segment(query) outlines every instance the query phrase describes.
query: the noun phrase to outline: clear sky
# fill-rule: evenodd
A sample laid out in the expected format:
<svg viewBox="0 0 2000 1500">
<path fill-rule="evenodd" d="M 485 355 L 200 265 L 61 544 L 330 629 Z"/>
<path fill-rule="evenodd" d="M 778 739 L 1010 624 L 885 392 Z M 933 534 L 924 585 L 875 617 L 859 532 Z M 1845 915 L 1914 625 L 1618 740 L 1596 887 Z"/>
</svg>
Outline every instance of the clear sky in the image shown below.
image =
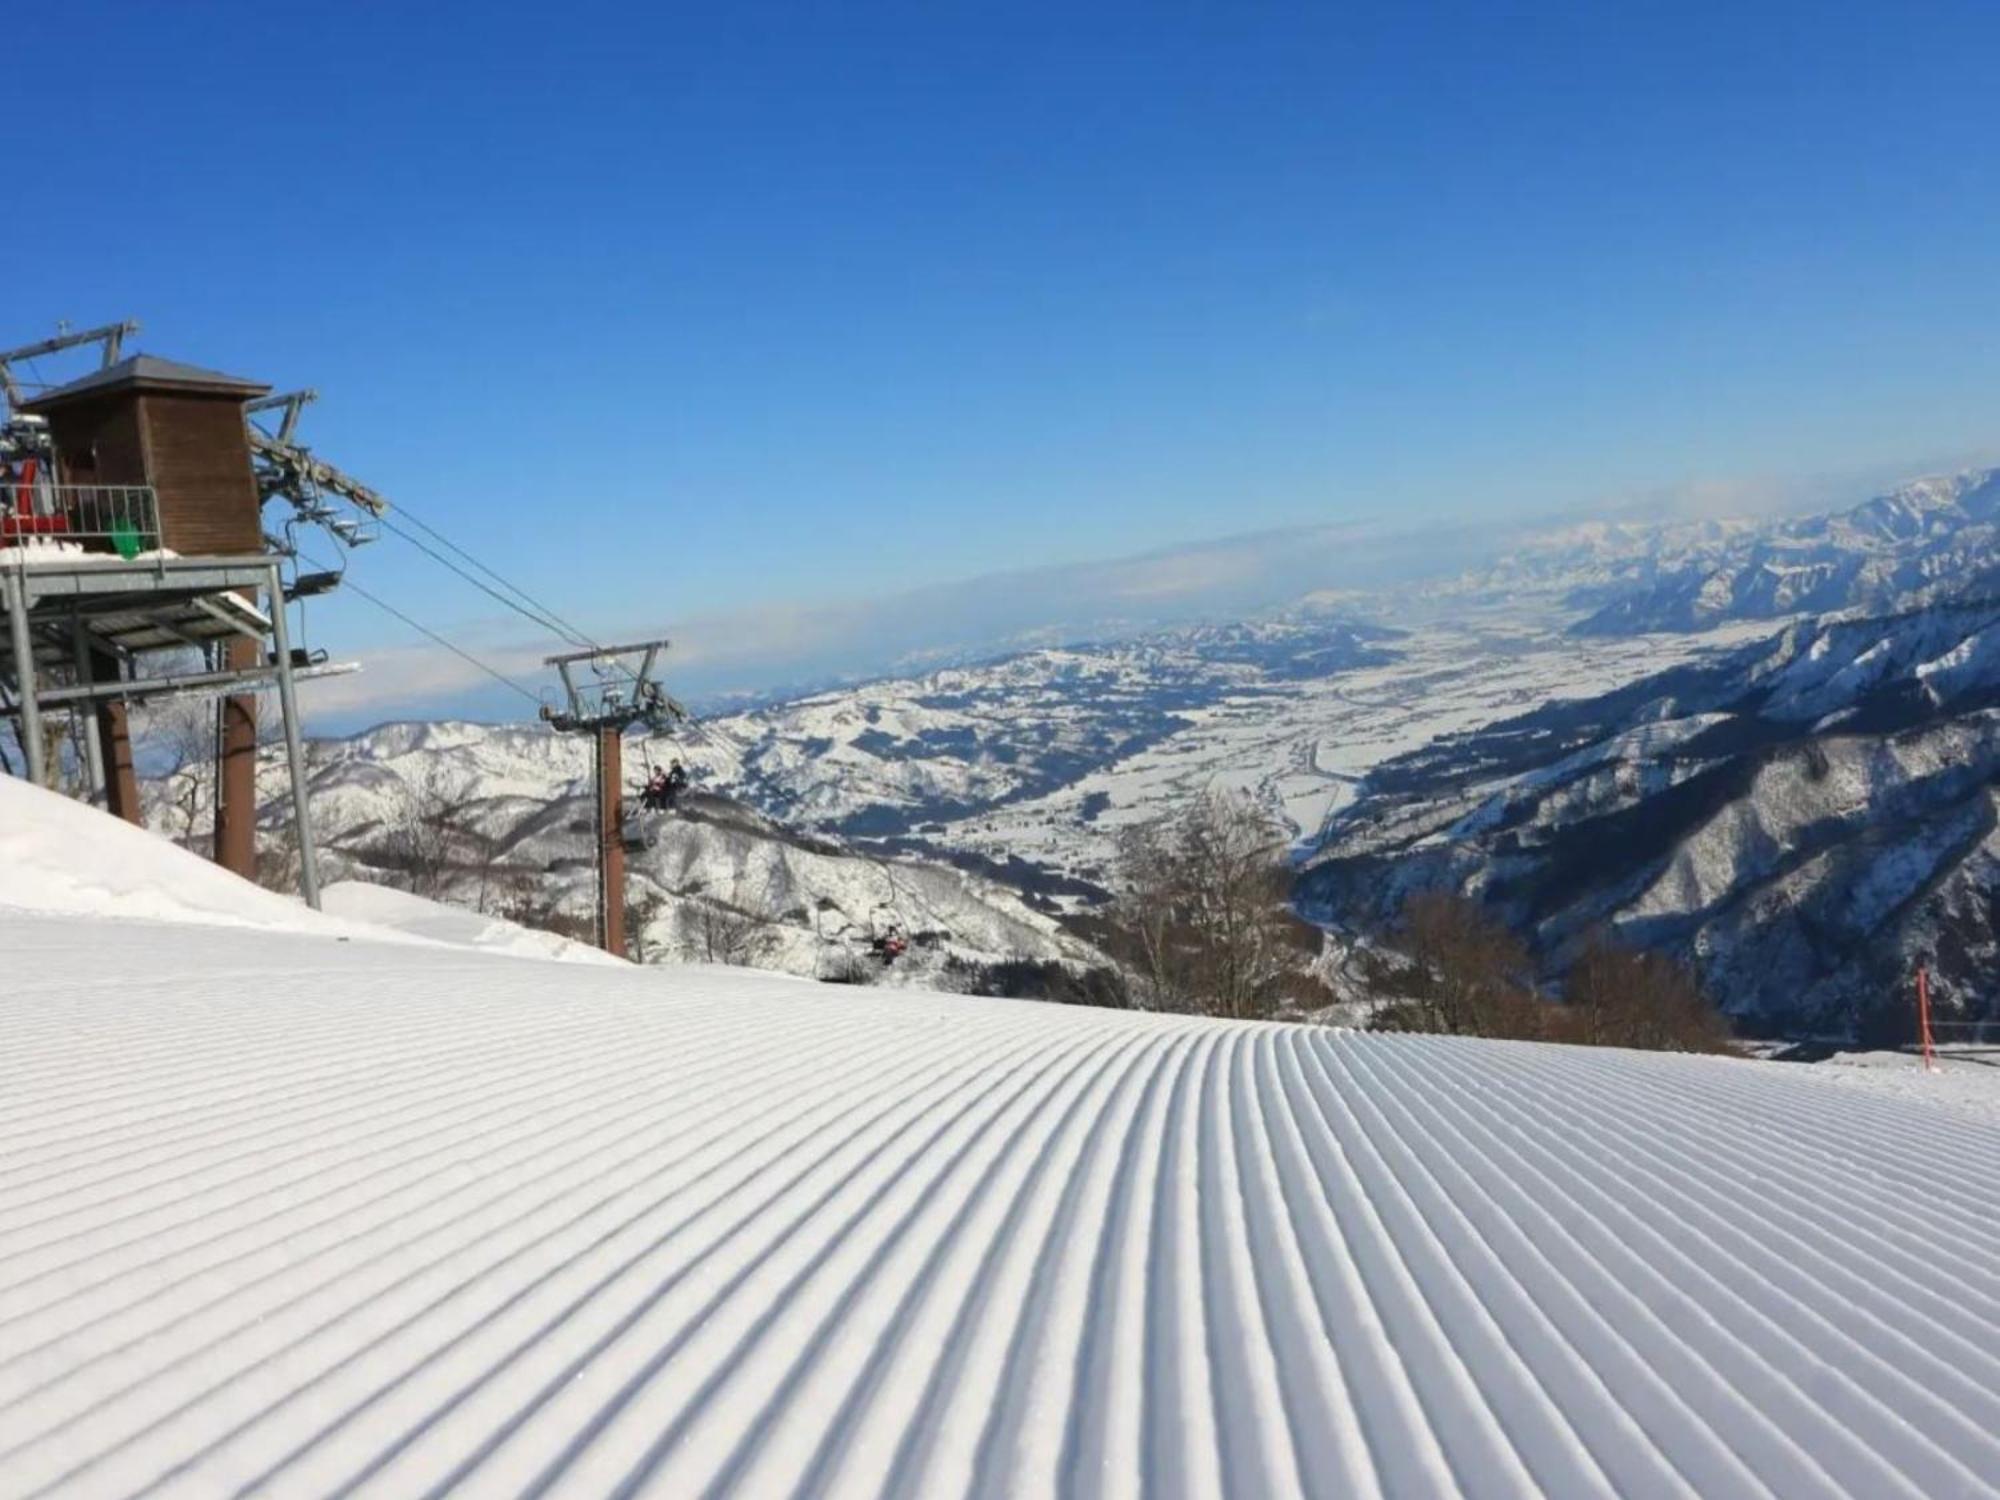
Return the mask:
<svg viewBox="0 0 2000 1500">
<path fill-rule="evenodd" d="M 1981 455 L 2000 432 L 2000 116 L 1992 91 L 2000 9 L 1989 4 L 685 6 L 324 4 L 316 8 L 74 1 L 10 20 L 13 230 L 0 241 L 8 344 L 73 323 L 138 316 L 148 351 L 323 392 L 302 435 L 601 634 L 706 620 L 713 635 L 1006 570 L 1046 569 L 1260 530 L 1392 517 L 1421 526 Z M 357 555 L 354 575 L 422 616 L 521 656 L 541 647 L 391 540 Z M 387 644 L 399 630 L 349 599 L 315 617 L 336 653 Z M 935 594 L 941 644 L 984 627 L 951 617 L 949 587 Z M 798 667 L 780 651 L 741 679 Z"/>
</svg>

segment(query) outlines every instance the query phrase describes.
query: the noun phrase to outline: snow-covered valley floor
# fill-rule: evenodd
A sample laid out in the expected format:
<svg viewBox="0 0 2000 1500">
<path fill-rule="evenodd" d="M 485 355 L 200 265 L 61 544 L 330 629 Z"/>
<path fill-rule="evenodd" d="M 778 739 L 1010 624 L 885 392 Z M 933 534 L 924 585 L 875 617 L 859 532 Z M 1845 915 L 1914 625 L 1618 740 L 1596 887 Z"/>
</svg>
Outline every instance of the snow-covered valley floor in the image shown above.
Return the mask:
<svg viewBox="0 0 2000 1500">
<path fill-rule="evenodd" d="M 1007 1495 L 2000 1495 L 2000 1126 L 1822 1080 L 1807 1067 L 1175 1019 L 946 996 L 844 990 L 735 971 L 579 966 L 318 930 L 0 912 L 0 1491 L 13 1495 L 429 1493 Z"/>
<path fill-rule="evenodd" d="M 1102 880 L 1111 866 L 1118 831 L 1170 811 L 1207 788 L 1247 791 L 1279 817 L 1304 850 L 1314 847 L 1335 815 L 1351 804 L 1357 785 L 1376 765 L 1444 735 L 1480 727 L 1550 702 L 1592 695 L 1674 666 L 1771 636 L 1773 622 L 1737 623 L 1701 634 L 1604 638 L 1567 636 L 1561 628 L 1567 617 L 1542 609 L 1472 611 L 1467 619 L 1417 623 L 1392 648 L 1394 661 L 1227 696 L 1213 706 L 1183 711 L 1188 726 L 1044 795 L 997 805 L 939 823 L 925 838 L 941 849 L 965 849 L 997 859 L 1017 857 Z"/>
</svg>

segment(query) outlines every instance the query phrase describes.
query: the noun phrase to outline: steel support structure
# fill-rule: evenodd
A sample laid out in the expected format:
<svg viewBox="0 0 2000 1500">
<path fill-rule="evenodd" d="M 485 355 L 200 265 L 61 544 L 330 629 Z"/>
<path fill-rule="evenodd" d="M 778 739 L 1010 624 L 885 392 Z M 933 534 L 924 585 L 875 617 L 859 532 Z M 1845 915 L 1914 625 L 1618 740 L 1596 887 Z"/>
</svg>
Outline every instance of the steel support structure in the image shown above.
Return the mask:
<svg viewBox="0 0 2000 1500">
<path fill-rule="evenodd" d="M 279 670 L 275 663 L 238 671 L 214 671 L 132 680 L 120 680 L 39 691 L 38 700 L 42 708 L 88 702 L 102 707 L 176 697 L 219 696 L 228 691 L 240 691 L 246 684 L 260 689 L 277 686 Z M 297 682 L 350 674 L 360 669 L 354 663 L 341 663 L 291 669 L 293 680 Z"/>
<path fill-rule="evenodd" d="M 232 708 L 246 702 L 245 691 L 275 685 L 281 707 L 293 813 L 299 837 L 301 891 L 310 905 L 320 905 L 317 853 L 311 825 L 296 683 L 302 677 L 332 675 L 352 667 L 295 669 L 284 611 L 282 572 L 273 560 L 218 557 L 40 563 L 0 569 L 8 636 L 20 701 L 10 709 L 18 723 L 30 781 L 47 784 L 49 768 L 44 731 L 46 709 L 63 704 L 94 718 L 93 789 L 102 787 L 108 811 L 138 823 L 138 791 L 124 719 L 129 702 L 196 693 L 223 693 Z M 121 678 L 115 640 L 91 635 L 91 620 L 123 619 L 190 606 L 234 633 L 206 638 L 227 648 L 228 667 L 147 680 Z M 217 843 L 221 862 L 253 878 L 256 819 L 254 717 L 238 713 L 221 791 Z M 34 654 L 38 624 L 45 652 L 60 663 L 71 652 L 73 684 L 43 689 Z M 154 628 L 178 635 L 162 612 Z M 259 592 L 266 597 L 268 614 L 254 605 Z M 68 625 L 67 643 L 49 632 Z M 275 648 L 265 661 L 266 635 Z M 249 725 L 247 754 L 242 730 Z"/>
<path fill-rule="evenodd" d="M 568 705 L 560 712 L 544 704 L 541 717 L 560 733 L 589 733 L 593 739 L 595 869 L 597 885 L 594 928 L 598 947 L 625 958 L 625 861 L 622 795 L 622 733 L 636 722 L 658 730 L 685 718 L 685 710 L 653 681 L 652 672 L 659 655 L 670 644 L 664 639 L 611 647 L 596 647 L 547 658 L 544 664 L 558 670 Z M 598 681 L 594 688 L 572 671 L 580 663 L 590 663 Z M 617 660 L 630 654 L 644 657 L 637 671 Z"/>
<path fill-rule="evenodd" d="M 108 368 L 119 361 L 124 337 L 139 331 L 140 325 L 135 321 L 128 320 L 80 332 L 63 332 L 54 337 L 28 345 L 0 352 L 0 397 L 10 407 L 19 406 L 23 393 L 10 367 L 15 363 L 54 354 L 91 343 L 102 344 L 101 368 Z"/>
<path fill-rule="evenodd" d="M 96 806 L 107 806 L 108 797 L 104 758 L 102 753 L 99 720 L 96 714 L 85 711 L 80 714 L 78 726 L 84 749 L 89 800 Z M 83 617 L 79 612 L 72 615 L 72 645 L 76 683 L 83 688 L 93 687 L 94 661 Z"/>
<path fill-rule="evenodd" d="M 267 601 L 272 624 L 282 724 L 285 737 L 294 820 L 299 846 L 301 891 L 308 905 L 319 910 L 321 903 L 315 844 L 310 816 L 307 779 L 295 687 L 281 573 L 276 563 L 270 565 Z"/>
<path fill-rule="evenodd" d="M 28 585 L 24 569 L 17 569 L 12 577 L 0 577 L 0 587 L 5 591 L 19 705 L 18 725 L 28 781 L 40 787 L 47 784 L 45 749 L 37 688 L 29 610 Z"/>
</svg>

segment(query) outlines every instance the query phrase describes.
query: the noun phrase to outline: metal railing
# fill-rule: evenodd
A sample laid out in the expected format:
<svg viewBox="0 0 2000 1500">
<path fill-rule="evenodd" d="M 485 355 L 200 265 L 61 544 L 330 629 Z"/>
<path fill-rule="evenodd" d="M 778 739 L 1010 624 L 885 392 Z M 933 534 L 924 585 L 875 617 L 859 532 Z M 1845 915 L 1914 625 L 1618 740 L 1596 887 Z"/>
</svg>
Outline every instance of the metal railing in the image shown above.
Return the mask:
<svg viewBox="0 0 2000 1500">
<path fill-rule="evenodd" d="M 128 558 L 160 549 L 156 496 L 151 486 L 113 485 L 61 485 L 0 479 L 0 548 L 73 545 L 87 552 L 111 554 Z"/>
</svg>

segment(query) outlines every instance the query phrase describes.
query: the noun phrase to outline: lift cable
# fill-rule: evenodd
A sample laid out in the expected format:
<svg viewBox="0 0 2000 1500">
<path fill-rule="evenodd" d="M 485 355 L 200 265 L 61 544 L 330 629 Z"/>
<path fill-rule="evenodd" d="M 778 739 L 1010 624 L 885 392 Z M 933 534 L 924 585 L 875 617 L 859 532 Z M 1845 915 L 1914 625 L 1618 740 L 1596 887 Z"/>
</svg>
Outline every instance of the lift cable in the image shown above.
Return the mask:
<svg viewBox="0 0 2000 1500">
<path fill-rule="evenodd" d="M 398 505 L 395 514 L 405 519 L 532 607 L 554 624 L 561 627 L 557 632 L 574 638 L 578 644 L 596 644 L 588 635 L 549 606 L 472 554 L 403 506 Z"/>
<path fill-rule="evenodd" d="M 351 579 L 344 580 L 342 587 L 351 591 L 523 697 L 539 706 L 542 700 L 538 695 L 458 645 L 367 590 Z M 321 560 L 301 552 L 306 561 L 317 567 L 327 567 Z"/>
<path fill-rule="evenodd" d="M 381 517 L 381 525 L 492 599 L 576 647 L 603 650 L 600 642 L 543 602 L 414 513 L 399 501 L 392 512 Z M 408 522 L 486 578 L 493 581 L 489 584 L 397 524 L 397 518 Z M 708 728 L 689 714 L 687 723 L 696 738 L 709 738 Z M 636 681 L 636 674 L 622 660 L 612 658 L 611 668 Z"/>
<path fill-rule="evenodd" d="M 457 576 L 501 604 L 572 645 L 602 652 L 602 644 L 464 549 L 399 505 L 397 512 L 525 602 L 525 606 L 502 593 L 406 531 L 385 515 L 381 525 Z M 633 668 L 614 656 L 610 660 L 611 669 L 637 681 Z"/>
<path fill-rule="evenodd" d="M 536 624 L 576 646 L 602 651 L 602 644 L 579 627 L 426 522 L 399 502 L 392 513 L 405 519 L 526 604 L 507 599 L 479 579 L 474 578 L 416 538 L 401 530 L 387 514 L 382 519 L 382 524 L 458 576 Z M 633 669 L 615 657 L 610 660 L 611 669 L 637 681 Z"/>
<path fill-rule="evenodd" d="M 497 602 L 572 645 L 593 648 L 597 644 L 554 616 L 526 606 L 489 584 L 384 516 L 381 524 L 385 529 L 402 538 L 422 553 Z"/>
</svg>

